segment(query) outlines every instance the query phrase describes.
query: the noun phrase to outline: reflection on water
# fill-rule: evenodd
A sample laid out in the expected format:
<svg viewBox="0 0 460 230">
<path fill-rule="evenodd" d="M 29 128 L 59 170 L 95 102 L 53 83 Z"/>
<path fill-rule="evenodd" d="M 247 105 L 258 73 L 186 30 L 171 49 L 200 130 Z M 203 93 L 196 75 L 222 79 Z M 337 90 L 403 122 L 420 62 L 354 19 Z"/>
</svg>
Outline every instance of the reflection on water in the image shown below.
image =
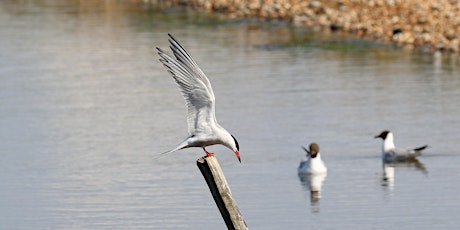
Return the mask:
<svg viewBox="0 0 460 230">
<path fill-rule="evenodd" d="M 319 212 L 319 204 L 321 197 L 322 187 L 327 175 L 326 173 L 316 174 L 305 174 L 299 173 L 298 175 L 301 183 L 307 191 L 311 192 L 310 193 L 310 203 L 312 207 L 312 212 Z"/>
<path fill-rule="evenodd" d="M 383 187 L 387 187 L 391 189 L 393 189 L 394 185 L 395 174 L 394 170 L 394 165 L 383 163 L 383 168 L 382 185 Z"/>
<path fill-rule="evenodd" d="M 382 181 L 381 185 L 384 187 L 389 187 L 387 188 L 393 189 L 395 184 L 395 168 L 416 169 L 414 170 L 419 171 L 425 175 L 429 174 L 424 164 L 417 159 L 416 158 L 412 158 L 406 161 L 405 161 L 389 163 L 382 161 L 383 169 Z"/>
</svg>

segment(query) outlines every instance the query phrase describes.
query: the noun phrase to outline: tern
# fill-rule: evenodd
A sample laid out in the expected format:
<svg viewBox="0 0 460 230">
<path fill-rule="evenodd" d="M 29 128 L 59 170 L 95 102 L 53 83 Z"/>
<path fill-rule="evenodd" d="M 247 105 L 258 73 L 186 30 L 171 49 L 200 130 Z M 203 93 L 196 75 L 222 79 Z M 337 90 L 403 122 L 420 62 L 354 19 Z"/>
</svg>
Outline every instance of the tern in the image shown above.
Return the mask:
<svg viewBox="0 0 460 230">
<path fill-rule="evenodd" d="M 311 143 L 308 150 L 302 146 L 302 147 L 307 153 L 306 158 L 305 158 L 301 161 L 299 166 L 298 169 L 298 173 L 301 174 L 322 174 L 327 172 L 327 169 L 321 157 L 318 144 L 316 143 Z"/>
<path fill-rule="evenodd" d="M 228 131 L 218 124 L 215 114 L 215 97 L 209 80 L 190 55 L 180 43 L 169 33 L 169 38 L 170 48 L 173 52 L 173 56 L 168 55 L 165 51 L 157 47 L 158 53 L 161 58 L 160 60 L 172 76 L 181 92 L 185 100 L 187 109 L 187 119 L 189 136 L 175 148 L 162 154 L 170 153 L 182 149 L 192 147 L 201 147 L 208 156 L 213 156 L 213 153 L 207 151 L 204 147 L 212 145 L 220 144 L 232 150 L 241 164 L 239 145 L 237 141 Z"/>
<path fill-rule="evenodd" d="M 392 132 L 388 130 L 384 130 L 378 135 L 373 138 L 379 138 L 383 139 L 382 150 L 382 159 L 387 162 L 392 162 L 405 161 L 413 159 L 422 154 L 422 150 L 426 149 L 429 145 L 425 145 L 417 148 L 396 148 L 394 144 Z"/>
</svg>

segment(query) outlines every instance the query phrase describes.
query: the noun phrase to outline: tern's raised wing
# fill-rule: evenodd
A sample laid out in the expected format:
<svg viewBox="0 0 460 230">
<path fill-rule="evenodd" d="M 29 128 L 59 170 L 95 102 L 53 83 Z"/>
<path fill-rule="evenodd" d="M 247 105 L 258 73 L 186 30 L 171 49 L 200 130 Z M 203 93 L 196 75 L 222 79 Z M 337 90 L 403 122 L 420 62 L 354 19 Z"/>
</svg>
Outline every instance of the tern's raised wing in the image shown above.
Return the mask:
<svg viewBox="0 0 460 230">
<path fill-rule="evenodd" d="M 210 83 L 208 79 L 193 59 L 183 47 L 172 35 L 168 34 L 170 37 L 169 41 L 171 45 L 170 47 L 173 52 L 175 59 L 159 48 L 157 47 L 158 53 L 161 57 L 160 61 L 165 65 L 179 87 L 182 94 L 186 102 L 187 108 L 188 133 L 191 135 L 197 131 L 199 132 L 212 126 L 209 125 L 216 123 L 215 112 L 215 97 Z"/>
</svg>

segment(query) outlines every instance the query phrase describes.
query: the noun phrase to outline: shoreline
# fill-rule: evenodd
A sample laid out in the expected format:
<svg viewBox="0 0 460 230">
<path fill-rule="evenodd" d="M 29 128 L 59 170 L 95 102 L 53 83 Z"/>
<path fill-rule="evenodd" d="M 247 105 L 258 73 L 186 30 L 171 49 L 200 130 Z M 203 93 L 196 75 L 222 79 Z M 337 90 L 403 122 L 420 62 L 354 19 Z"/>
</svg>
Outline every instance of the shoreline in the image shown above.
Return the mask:
<svg viewBox="0 0 460 230">
<path fill-rule="evenodd" d="M 333 31 L 341 31 L 384 43 L 392 44 L 409 49 L 415 49 L 422 48 L 431 52 L 440 51 L 460 54 L 460 0 L 443 0 L 435 1 L 413 0 L 336 0 L 326 1 L 314 0 L 310 1 L 300 0 L 251 0 L 247 1 L 239 0 L 175 0 L 167 1 L 167 5 L 180 5 L 210 12 L 224 14 L 231 18 L 254 18 L 285 21 L 294 25 Z M 166 2 L 159 0 L 162 4 Z"/>
</svg>

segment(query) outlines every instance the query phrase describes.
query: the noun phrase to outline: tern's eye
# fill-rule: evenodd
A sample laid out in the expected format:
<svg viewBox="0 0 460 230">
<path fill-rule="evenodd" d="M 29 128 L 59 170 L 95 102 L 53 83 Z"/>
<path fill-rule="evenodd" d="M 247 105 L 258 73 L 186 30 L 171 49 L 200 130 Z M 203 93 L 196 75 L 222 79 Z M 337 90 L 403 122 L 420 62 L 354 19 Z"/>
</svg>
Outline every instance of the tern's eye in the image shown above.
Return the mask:
<svg viewBox="0 0 460 230">
<path fill-rule="evenodd" d="M 237 149 L 239 152 L 239 145 L 237 141 L 233 135 L 231 135 L 235 143 Z"/>
</svg>

